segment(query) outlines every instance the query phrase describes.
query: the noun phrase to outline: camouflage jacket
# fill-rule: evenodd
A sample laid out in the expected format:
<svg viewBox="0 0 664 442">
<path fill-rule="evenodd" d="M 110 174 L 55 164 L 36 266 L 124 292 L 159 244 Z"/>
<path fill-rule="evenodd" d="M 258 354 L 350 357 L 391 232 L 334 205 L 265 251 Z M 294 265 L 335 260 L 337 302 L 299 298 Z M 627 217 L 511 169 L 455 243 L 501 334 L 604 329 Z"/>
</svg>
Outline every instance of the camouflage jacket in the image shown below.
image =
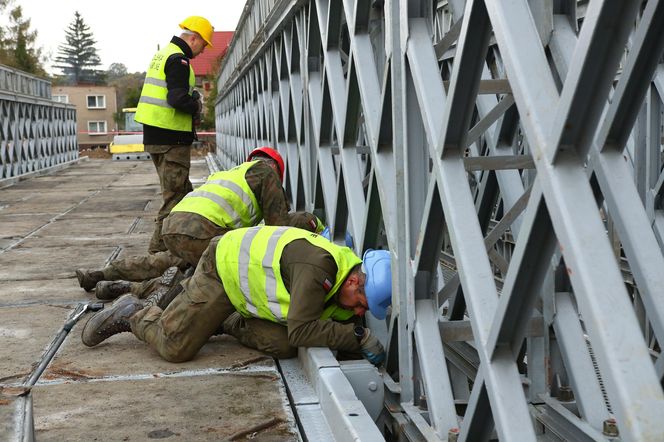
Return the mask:
<svg viewBox="0 0 664 442">
<path fill-rule="evenodd" d="M 246 172 L 245 178 L 263 212 L 263 218 L 266 225 L 280 225 L 297 227 L 316 232 L 317 219 L 313 214 L 306 212 L 289 213 L 289 206 L 284 189 L 276 172 L 265 162 L 260 161 Z M 182 234 L 196 238 L 211 238 L 225 233 L 228 229 L 223 229 L 209 220 L 195 213 L 183 212 L 171 212 L 164 221 L 161 234 Z"/>
</svg>

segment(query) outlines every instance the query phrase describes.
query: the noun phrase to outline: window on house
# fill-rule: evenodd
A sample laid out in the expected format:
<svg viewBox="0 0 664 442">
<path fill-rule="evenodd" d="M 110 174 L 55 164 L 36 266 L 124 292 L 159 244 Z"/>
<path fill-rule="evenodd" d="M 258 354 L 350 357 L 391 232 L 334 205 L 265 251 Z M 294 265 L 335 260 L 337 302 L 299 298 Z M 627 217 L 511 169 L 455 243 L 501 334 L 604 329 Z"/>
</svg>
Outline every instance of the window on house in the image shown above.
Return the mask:
<svg viewBox="0 0 664 442">
<path fill-rule="evenodd" d="M 53 95 L 52 98 L 53 101 L 61 103 L 69 103 L 68 95 Z"/>
<path fill-rule="evenodd" d="M 90 109 L 102 109 L 106 108 L 105 100 L 105 96 L 103 95 L 88 95 L 87 98 L 87 107 Z"/>
<path fill-rule="evenodd" d="M 107 126 L 106 121 L 88 121 L 88 129 L 89 135 L 103 135 L 107 134 Z"/>
</svg>

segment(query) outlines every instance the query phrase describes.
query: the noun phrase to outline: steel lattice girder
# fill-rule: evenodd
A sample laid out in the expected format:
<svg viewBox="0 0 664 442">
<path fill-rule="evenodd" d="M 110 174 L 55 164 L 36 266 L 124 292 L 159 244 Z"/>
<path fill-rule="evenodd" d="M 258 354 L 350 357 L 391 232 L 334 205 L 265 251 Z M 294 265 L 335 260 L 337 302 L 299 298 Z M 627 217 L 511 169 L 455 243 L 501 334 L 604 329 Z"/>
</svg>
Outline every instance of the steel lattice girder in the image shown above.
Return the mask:
<svg viewBox="0 0 664 442">
<path fill-rule="evenodd" d="M 353 234 L 357 253 L 369 247 L 389 248 L 393 257 L 393 308 L 387 322 L 367 321 L 388 340 L 389 356 L 385 372 L 388 402 L 399 405 L 409 424 L 401 429 L 444 441 L 459 426 L 461 440 L 487 439 L 495 431 L 500 440 L 532 440 L 544 432 L 561 438 L 596 439 L 611 434 L 614 416 L 623 440 L 658 440 L 664 438 L 664 395 L 660 383 L 664 370 L 658 342 L 664 339 L 664 275 L 662 197 L 662 98 L 664 94 L 664 67 L 658 64 L 663 52 L 664 1 L 492 1 L 470 0 L 387 2 L 360 0 L 273 1 L 248 3 L 220 74 L 216 110 L 218 155 L 225 167 L 240 163 L 255 145 L 275 145 L 287 161 L 286 188 L 296 208 L 313 211 L 326 220 L 339 240 L 347 229 Z M 383 431 L 393 431 L 385 417 Z"/>
<path fill-rule="evenodd" d="M 51 82 L 15 69 L 0 66 L 0 180 L 12 178 L 79 158 L 76 138 L 76 112 L 74 106 L 54 102 L 50 100 Z"/>
</svg>

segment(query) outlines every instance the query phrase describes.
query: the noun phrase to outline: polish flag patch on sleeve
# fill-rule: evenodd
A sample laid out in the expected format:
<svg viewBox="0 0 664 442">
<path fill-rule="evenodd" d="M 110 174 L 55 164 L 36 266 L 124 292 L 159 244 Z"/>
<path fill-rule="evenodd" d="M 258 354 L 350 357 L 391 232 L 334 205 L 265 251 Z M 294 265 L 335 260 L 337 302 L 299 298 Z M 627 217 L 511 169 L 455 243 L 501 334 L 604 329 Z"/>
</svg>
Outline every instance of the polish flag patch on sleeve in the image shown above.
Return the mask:
<svg viewBox="0 0 664 442">
<path fill-rule="evenodd" d="M 331 290 L 332 286 L 333 286 L 331 281 L 330 280 L 326 278 L 322 284 L 325 291 L 328 292 Z"/>
</svg>

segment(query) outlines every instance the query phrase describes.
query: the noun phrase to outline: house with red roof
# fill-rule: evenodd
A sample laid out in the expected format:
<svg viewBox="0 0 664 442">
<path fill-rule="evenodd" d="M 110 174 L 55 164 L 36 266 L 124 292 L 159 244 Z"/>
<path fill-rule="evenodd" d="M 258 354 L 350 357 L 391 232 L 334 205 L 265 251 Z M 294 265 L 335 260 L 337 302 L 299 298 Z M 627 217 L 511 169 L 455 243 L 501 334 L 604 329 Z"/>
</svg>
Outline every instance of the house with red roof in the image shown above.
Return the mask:
<svg viewBox="0 0 664 442">
<path fill-rule="evenodd" d="M 195 85 L 202 97 L 203 106 L 203 115 L 207 113 L 205 104 L 213 89 L 213 83 L 218 72 L 221 60 L 226 53 L 234 33 L 233 31 L 220 31 L 213 33 L 212 40 L 212 47 L 208 47 L 200 54 L 191 60 L 191 65 L 195 73 Z"/>
<path fill-rule="evenodd" d="M 208 96 L 212 88 L 212 81 L 214 81 L 214 77 L 217 73 L 221 59 L 226 52 L 233 36 L 234 31 L 222 31 L 218 32 L 214 32 L 212 38 L 212 47 L 208 47 L 200 54 L 190 61 L 196 76 L 196 86 L 203 94 L 204 99 Z"/>
</svg>

